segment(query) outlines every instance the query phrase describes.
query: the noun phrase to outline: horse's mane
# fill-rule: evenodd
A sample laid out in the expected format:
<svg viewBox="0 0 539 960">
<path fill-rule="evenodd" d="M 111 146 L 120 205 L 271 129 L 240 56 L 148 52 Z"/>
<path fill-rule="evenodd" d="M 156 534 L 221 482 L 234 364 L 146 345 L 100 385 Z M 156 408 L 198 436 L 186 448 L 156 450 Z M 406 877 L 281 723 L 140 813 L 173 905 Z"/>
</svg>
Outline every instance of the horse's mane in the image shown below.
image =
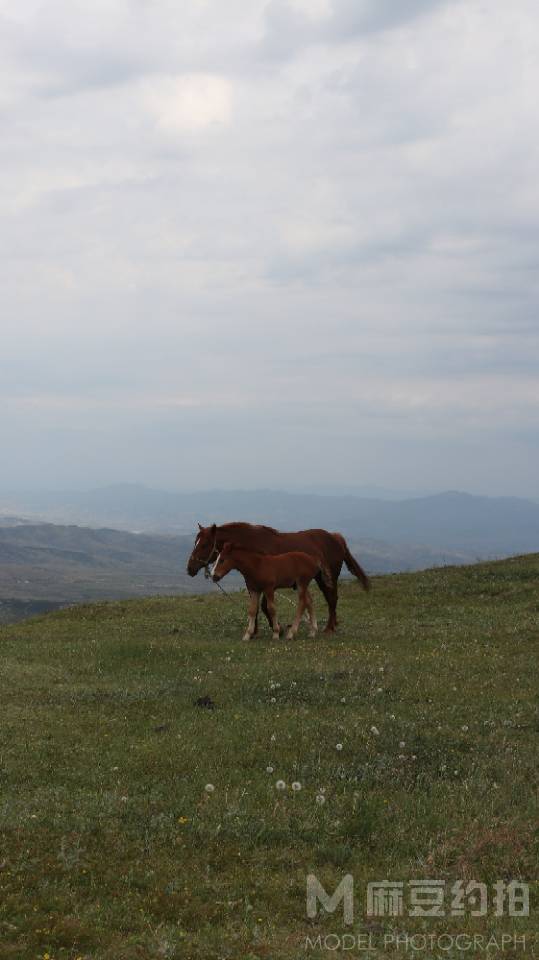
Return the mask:
<svg viewBox="0 0 539 960">
<path fill-rule="evenodd" d="M 251 524 L 246 522 L 239 521 L 235 522 L 231 522 L 217 526 L 218 532 L 227 532 L 233 528 L 239 533 L 251 531 L 262 531 L 273 534 L 278 534 L 279 531 L 272 527 L 265 525 Z"/>
</svg>

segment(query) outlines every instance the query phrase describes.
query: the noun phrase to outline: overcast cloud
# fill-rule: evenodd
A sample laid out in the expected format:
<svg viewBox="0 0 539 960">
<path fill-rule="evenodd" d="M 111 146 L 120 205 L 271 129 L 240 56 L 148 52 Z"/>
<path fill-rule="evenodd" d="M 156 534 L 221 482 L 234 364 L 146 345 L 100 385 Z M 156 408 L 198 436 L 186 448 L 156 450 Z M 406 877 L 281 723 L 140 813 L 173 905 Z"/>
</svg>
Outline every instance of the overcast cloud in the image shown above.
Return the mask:
<svg viewBox="0 0 539 960">
<path fill-rule="evenodd" d="M 126 0 L 0 1 L 0 33 L 2 374 L 0 388 L 3 469 L 0 487 L 87 487 L 128 479 L 172 489 L 373 485 L 539 495 L 538 399 L 539 170 L 539 14 L 534 0 L 509 5 L 501 0 L 249 0 Z"/>
</svg>

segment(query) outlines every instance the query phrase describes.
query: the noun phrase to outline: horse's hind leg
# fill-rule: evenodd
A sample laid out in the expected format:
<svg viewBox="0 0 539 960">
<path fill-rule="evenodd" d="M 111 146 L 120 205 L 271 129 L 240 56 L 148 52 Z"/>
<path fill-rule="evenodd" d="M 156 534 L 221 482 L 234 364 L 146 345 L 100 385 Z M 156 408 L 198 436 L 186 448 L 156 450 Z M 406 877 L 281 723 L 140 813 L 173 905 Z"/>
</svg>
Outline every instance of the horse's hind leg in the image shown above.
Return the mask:
<svg viewBox="0 0 539 960">
<path fill-rule="evenodd" d="M 329 586 L 324 580 L 321 573 L 318 573 L 315 578 L 318 585 L 328 605 L 328 620 L 324 632 L 329 633 L 334 632 L 337 625 L 337 615 L 336 613 L 338 596 L 337 585 L 337 579 L 334 580 L 332 586 Z"/>
<path fill-rule="evenodd" d="M 306 611 L 308 620 L 310 625 L 309 634 L 311 638 L 315 637 L 317 632 L 318 628 L 312 597 L 309 590 L 307 588 L 305 592 Z"/>
<path fill-rule="evenodd" d="M 248 611 L 248 624 L 247 629 L 243 637 L 244 640 L 250 640 L 256 631 L 257 618 L 260 594 L 254 591 L 250 592 L 250 601 Z"/>
</svg>

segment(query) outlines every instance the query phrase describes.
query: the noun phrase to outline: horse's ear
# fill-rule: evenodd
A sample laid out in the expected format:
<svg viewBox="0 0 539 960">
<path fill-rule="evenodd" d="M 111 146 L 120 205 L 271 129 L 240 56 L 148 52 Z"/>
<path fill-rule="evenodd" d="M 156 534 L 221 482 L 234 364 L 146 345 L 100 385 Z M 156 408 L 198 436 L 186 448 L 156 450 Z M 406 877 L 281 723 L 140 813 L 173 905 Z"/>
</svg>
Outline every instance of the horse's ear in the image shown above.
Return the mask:
<svg viewBox="0 0 539 960">
<path fill-rule="evenodd" d="M 202 531 L 203 529 L 203 528 L 199 521 L 198 524 L 199 531 Z"/>
<path fill-rule="evenodd" d="M 217 528 L 216 523 L 212 524 L 211 529 L 212 533 L 215 533 Z"/>
</svg>

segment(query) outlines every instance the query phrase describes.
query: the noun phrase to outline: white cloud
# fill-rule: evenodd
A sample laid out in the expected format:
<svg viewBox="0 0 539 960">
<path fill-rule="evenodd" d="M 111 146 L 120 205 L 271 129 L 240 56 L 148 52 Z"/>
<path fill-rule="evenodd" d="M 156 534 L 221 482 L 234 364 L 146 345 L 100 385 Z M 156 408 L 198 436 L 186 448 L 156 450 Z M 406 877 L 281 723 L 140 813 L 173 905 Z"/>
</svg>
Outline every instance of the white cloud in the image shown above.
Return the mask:
<svg viewBox="0 0 539 960">
<path fill-rule="evenodd" d="M 143 83 L 142 94 L 145 105 L 155 117 L 160 128 L 167 133 L 172 134 L 194 133 L 229 124 L 232 116 L 232 85 L 226 78 L 217 75 L 192 73 L 173 77 L 152 77 Z"/>
</svg>

